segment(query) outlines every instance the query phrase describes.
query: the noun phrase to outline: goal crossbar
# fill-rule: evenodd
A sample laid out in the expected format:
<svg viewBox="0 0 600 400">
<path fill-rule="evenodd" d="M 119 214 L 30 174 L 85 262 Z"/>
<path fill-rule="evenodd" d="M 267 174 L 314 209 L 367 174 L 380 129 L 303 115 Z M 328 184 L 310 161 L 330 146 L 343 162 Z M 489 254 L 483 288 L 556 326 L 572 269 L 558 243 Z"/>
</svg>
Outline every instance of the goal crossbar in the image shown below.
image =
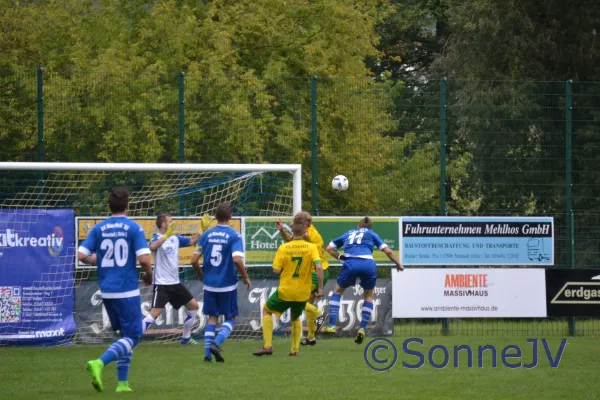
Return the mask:
<svg viewBox="0 0 600 400">
<path fill-rule="evenodd" d="M 294 214 L 302 210 L 301 186 L 302 172 L 301 164 L 195 164 L 151 163 L 80 163 L 58 162 L 0 162 L 0 169 L 19 171 L 71 171 L 75 170 L 84 171 L 149 171 L 182 172 L 204 171 L 211 172 L 219 171 L 228 172 L 288 172 L 293 173 L 293 210 Z"/>
</svg>

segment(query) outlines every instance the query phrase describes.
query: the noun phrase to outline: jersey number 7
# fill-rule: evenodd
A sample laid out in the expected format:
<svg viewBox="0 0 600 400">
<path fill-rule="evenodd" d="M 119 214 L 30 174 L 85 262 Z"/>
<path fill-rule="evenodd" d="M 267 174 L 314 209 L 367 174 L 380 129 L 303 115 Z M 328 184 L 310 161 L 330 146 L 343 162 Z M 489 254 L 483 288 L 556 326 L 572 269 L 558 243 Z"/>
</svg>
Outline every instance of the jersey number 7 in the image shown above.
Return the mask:
<svg viewBox="0 0 600 400">
<path fill-rule="evenodd" d="M 303 258 L 301 257 L 292 257 L 292 261 L 295 262 L 296 262 L 296 268 L 294 273 L 292 277 L 294 278 L 298 278 L 300 276 L 299 273 L 300 268 L 302 264 Z"/>
</svg>

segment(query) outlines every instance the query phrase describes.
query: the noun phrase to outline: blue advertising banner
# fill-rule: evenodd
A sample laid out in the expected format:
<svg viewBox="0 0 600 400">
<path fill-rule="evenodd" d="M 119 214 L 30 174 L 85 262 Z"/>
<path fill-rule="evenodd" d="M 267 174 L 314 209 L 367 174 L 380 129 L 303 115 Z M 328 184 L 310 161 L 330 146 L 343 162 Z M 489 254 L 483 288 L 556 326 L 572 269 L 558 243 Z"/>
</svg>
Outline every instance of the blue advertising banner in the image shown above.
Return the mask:
<svg viewBox="0 0 600 400">
<path fill-rule="evenodd" d="M 73 314 L 74 292 L 74 210 L 6 209 L 0 211 L 0 345 L 45 345 L 66 344 L 71 342 L 76 329 Z"/>
<path fill-rule="evenodd" d="M 531 265 L 541 266 L 554 264 L 554 230 L 552 217 L 401 217 L 400 222 L 400 243 L 402 262 L 405 265 Z"/>
</svg>

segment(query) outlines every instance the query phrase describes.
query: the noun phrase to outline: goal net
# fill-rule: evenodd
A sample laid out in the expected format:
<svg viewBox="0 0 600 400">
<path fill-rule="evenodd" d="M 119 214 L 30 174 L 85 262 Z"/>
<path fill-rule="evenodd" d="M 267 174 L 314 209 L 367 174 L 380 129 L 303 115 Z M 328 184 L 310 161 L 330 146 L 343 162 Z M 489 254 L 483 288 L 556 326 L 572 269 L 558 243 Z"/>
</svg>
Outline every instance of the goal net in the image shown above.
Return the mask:
<svg viewBox="0 0 600 400">
<path fill-rule="evenodd" d="M 266 164 L 241 165 L 225 164 L 103 164 L 81 163 L 0 163 L 0 305 L 0 345 L 47 345 L 81 343 L 100 343 L 116 340 L 107 315 L 104 310 L 96 276 L 96 268 L 78 263 L 76 259 L 77 247 L 94 225 L 110 215 L 106 198 L 113 187 L 126 187 L 131 197 L 128 216 L 143 227 L 148 240 L 156 231 L 155 218 L 159 213 L 170 213 L 177 224 L 179 234 L 192 236 L 200 227 L 200 218 L 205 212 L 214 217 L 214 210 L 219 203 L 229 200 L 233 207 L 234 219 L 231 226 L 245 235 L 245 216 L 290 217 L 301 208 L 301 166 L 293 164 L 280 165 Z M 259 259 L 253 259 L 246 242 L 248 272 L 253 280 L 253 289 L 249 292 L 241 282 L 238 286 L 239 315 L 231 337 L 241 339 L 261 338 L 261 308 L 272 289 L 264 282 L 276 249 L 261 250 Z M 186 307 L 175 310 L 169 305 L 141 339 L 166 340 L 180 340 Z M 203 306 L 203 287 L 189 264 L 194 248 L 182 248 L 179 255 L 181 280 Z M 252 240 L 273 239 L 273 222 L 265 220 L 265 230 L 253 224 Z M 140 282 L 142 297 L 142 315 L 147 315 L 151 310 L 152 288 Z M 200 311 L 192 335 L 201 338 L 208 319 Z"/>
</svg>

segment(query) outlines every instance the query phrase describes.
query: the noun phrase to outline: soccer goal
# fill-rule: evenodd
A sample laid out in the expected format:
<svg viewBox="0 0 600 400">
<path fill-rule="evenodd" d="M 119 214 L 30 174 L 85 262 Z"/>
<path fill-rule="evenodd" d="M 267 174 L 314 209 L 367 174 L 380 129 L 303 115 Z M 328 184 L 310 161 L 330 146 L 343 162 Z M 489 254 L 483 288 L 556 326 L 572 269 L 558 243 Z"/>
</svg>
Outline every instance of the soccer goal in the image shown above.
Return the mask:
<svg viewBox="0 0 600 400">
<path fill-rule="evenodd" d="M 245 235 L 245 216 L 283 217 L 288 219 L 301 209 L 301 164 L 150 164 L 98 163 L 22 163 L 0 162 L 0 345 L 23 344 L 45 344 L 98 343 L 115 340 L 115 335 L 103 307 L 94 267 L 79 264 L 76 260 L 77 247 L 92 226 L 110 214 L 107 204 L 107 196 L 113 187 L 126 187 L 131 195 L 129 217 L 143 226 L 148 239 L 156 232 L 155 219 L 159 213 L 170 213 L 178 224 L 178 233 L 191 236 L 199 229 L 201 216 L 205 213 L 213 215 L 215 207 L 222 201 L 231 201 L 234 214 L 233 227 Z M 238 287 L 239 316 L 231 337 L 247 339 L 261 337 L 261 309 L 272 288 L 265 284 L 265 274 L 258 271 L 266 265 L 254 267 L 249 251 L 247 261 L 254 286 L 249 293 L 241 282 Z M 142 339 L 178 340 L 182 331 L 184 308 L 177 311 L 168 306 Z M 189 262 L 194 248 L 180 249 L 180 278 L 202 305 L 202 282 L 197 280 Z M 140 283 L 143 316 L 151 310 L 152 288 Z M 201 336 L 207 321 L 205 316 L 200 316 L 192 335 Z M 268 229 L 254 229 L 254 241 L 261 235 L 271 236 L 273 221 L 269 221 Z M 276 248 L 266 250 L 275 254 Z"/>
</svg>

